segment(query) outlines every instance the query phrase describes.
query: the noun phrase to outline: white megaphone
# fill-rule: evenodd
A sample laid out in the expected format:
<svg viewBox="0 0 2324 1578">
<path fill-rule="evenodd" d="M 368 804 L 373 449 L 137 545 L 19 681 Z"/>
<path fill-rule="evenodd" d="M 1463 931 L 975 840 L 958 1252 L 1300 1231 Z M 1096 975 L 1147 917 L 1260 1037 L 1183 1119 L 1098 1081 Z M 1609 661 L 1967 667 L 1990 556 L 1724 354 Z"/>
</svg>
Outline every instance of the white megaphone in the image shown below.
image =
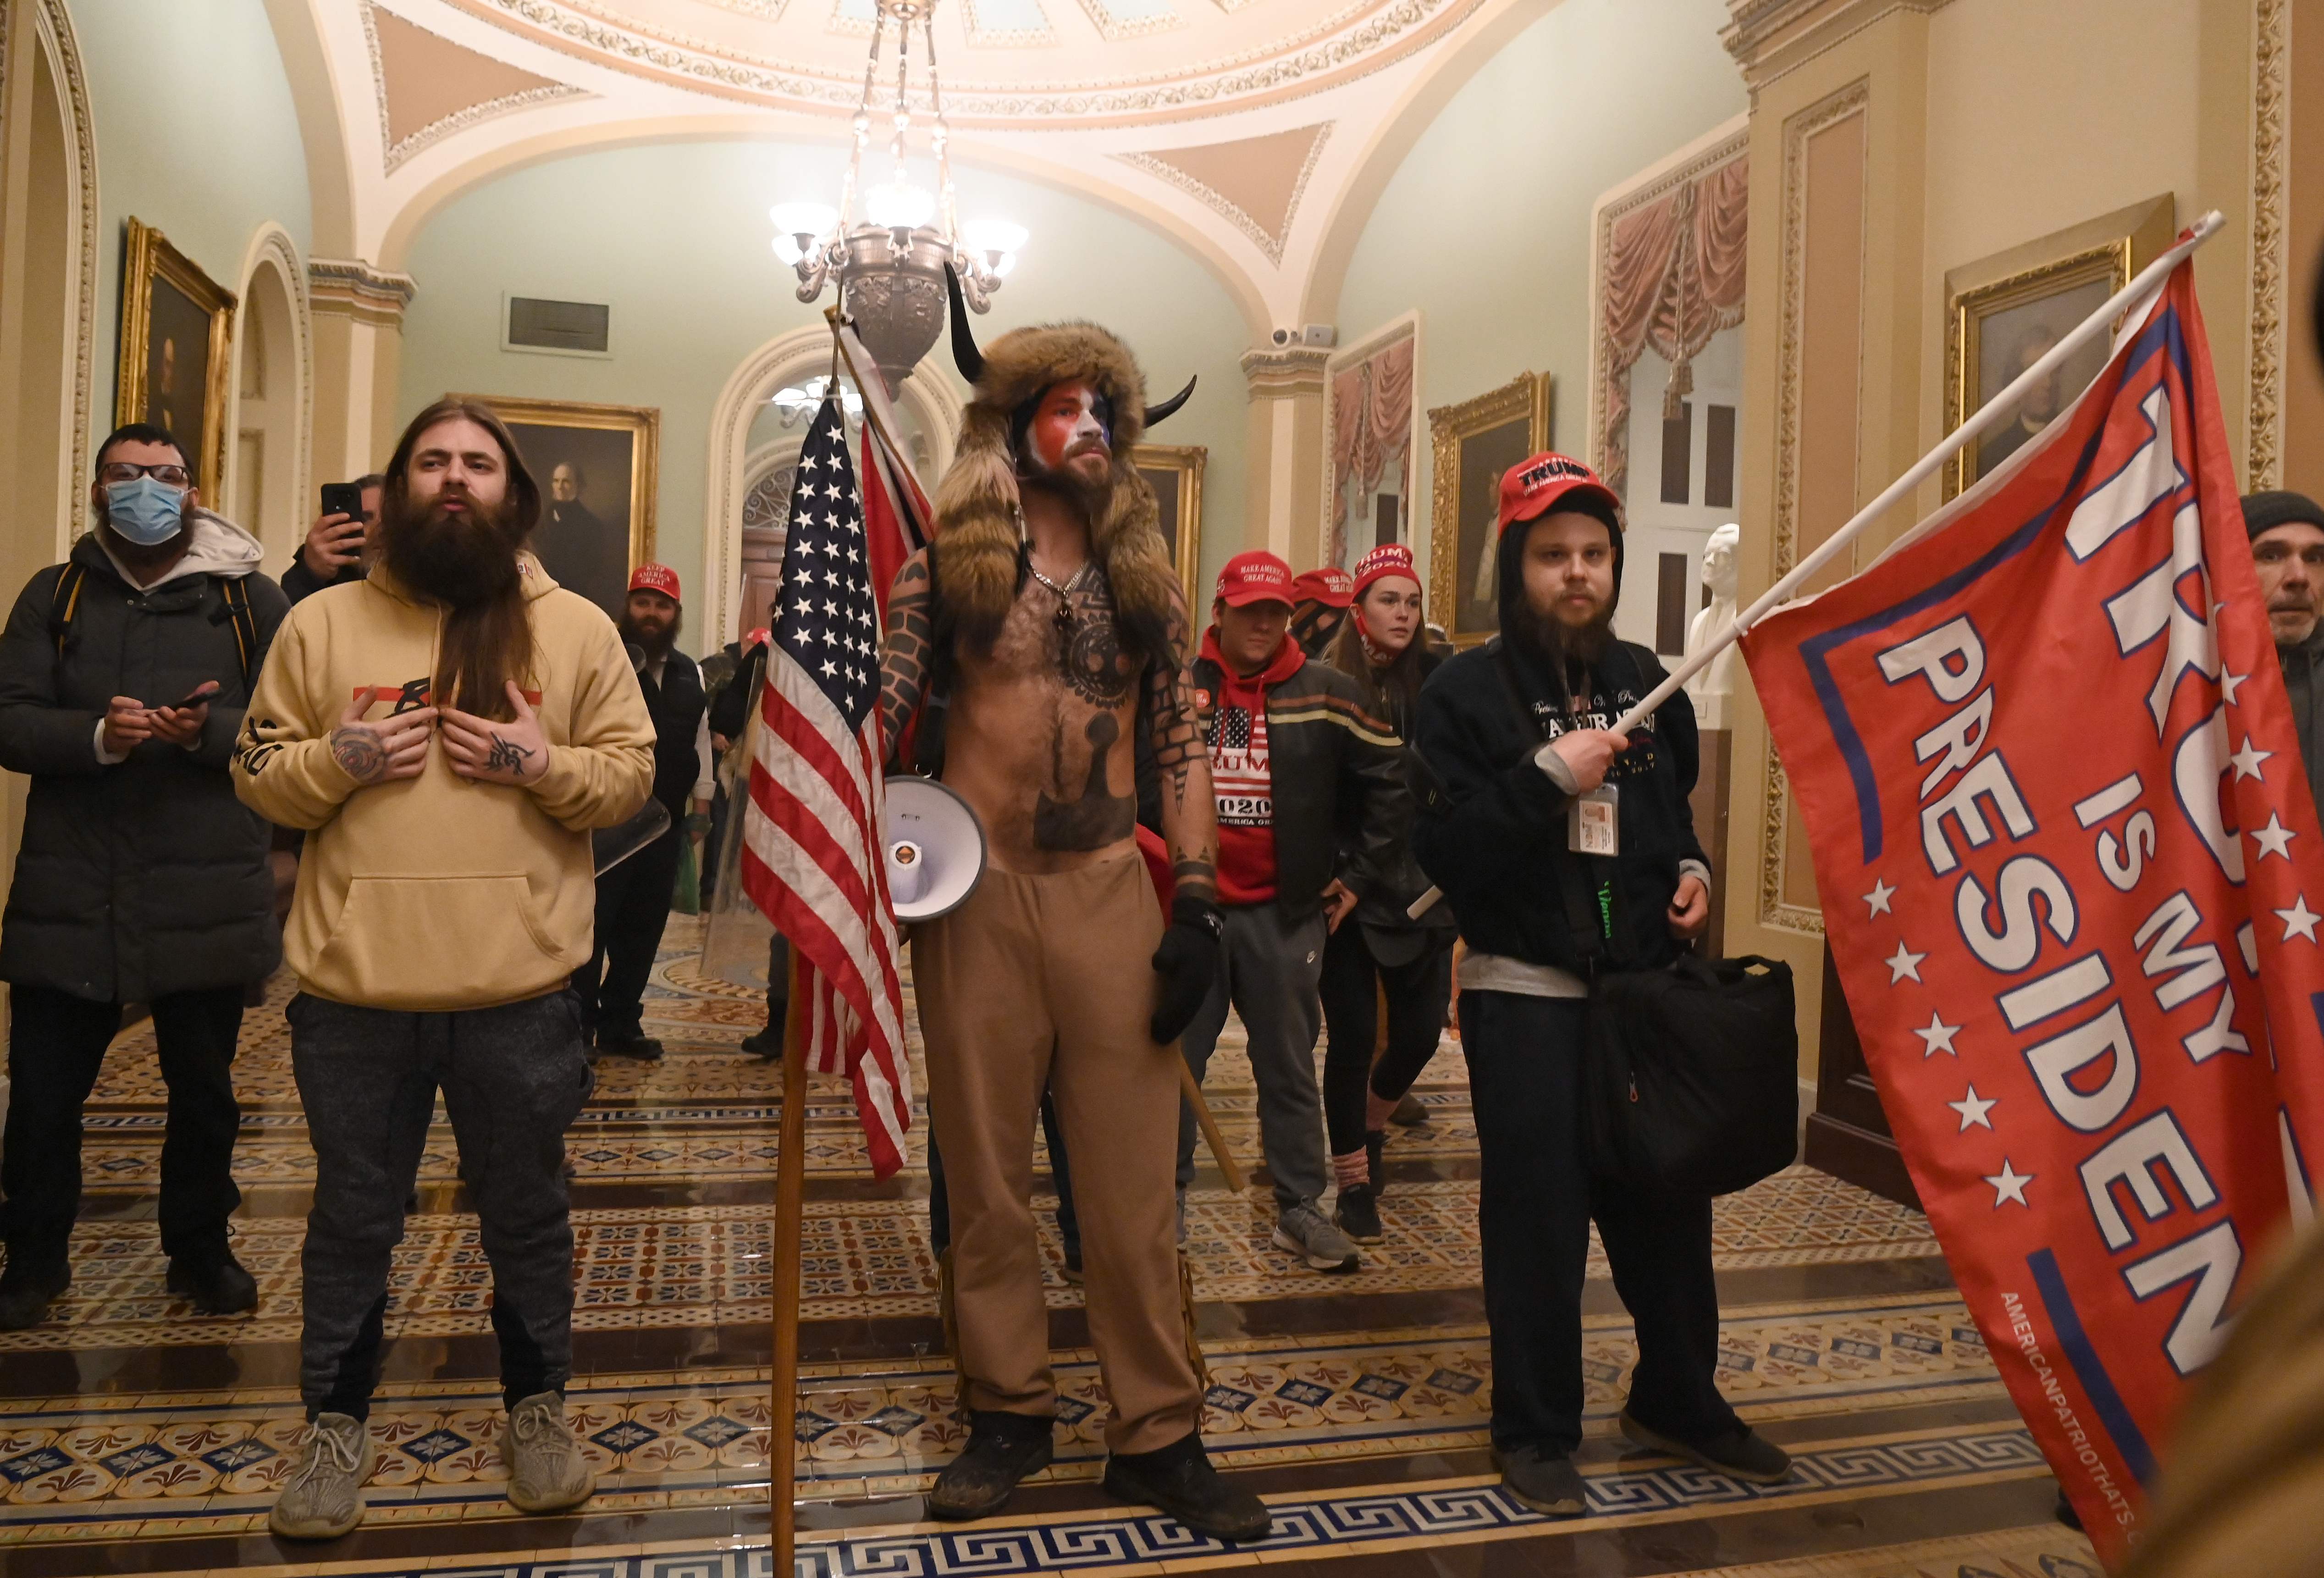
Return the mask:
<svg viewBox="0 0 2324 1578">
<path fill-rule="evenodd" d="M 907 923 L 932 920 L 947 914 L 966 901 L 981 879 L 987 860 L 984 835 L 975 813 L 959 794 L 930 778 L 898 774 L 886 778 L 881 835 L 894 918 Z"/>
</svg>

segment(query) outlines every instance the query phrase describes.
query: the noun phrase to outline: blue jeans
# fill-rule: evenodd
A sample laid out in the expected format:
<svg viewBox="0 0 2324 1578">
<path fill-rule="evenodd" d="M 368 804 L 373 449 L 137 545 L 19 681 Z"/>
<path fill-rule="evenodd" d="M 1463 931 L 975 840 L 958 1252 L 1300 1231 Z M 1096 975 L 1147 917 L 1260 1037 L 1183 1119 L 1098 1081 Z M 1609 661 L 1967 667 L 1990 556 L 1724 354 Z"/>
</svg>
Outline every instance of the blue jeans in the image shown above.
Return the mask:
<svg viewBox="0 0 2324 1578">
<path fill-rule="evenodd" d="M 1635 1322 L 1637 1354 L 1627 1407 L 1639 1421 L 1661 1435 L 1690 1442 L 1710 1441 L 1737 1426 L 1738 1418 L 1717 1389 L 1718 1318 L 1710 1198 L 1648 1188 L 1593 1186 L 1586 1155 L 1582 1108 L 1583 1001 L 1470 991 L 1460 997 L 1460 1016 L 1481 1160 L 1480 1221 L 1493 1380 L 1491 1435 L 1496 1447 L 1569 1454 L 1580 1444 L 1583 1400 L 1582 1310 L 1590 1222 L 1596 1220 L 1618 1294 Z"/>
</svg>

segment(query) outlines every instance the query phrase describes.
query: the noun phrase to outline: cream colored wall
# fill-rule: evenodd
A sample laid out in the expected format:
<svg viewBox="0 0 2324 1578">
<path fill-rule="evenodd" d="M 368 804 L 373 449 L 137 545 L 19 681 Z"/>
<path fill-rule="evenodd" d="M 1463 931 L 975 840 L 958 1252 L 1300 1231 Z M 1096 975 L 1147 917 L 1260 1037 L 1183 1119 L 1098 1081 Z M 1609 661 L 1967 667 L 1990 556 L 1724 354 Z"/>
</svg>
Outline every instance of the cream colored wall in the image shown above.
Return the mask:
<svg viewBox="0 0 2324 1578">
<path fill-rule="evenodd" d="M 2168 190 L 2191 197 L 2197 190 L 2198 70 L 2200 0 L 1953 0 L 1929 19 L 1925 229 L 1929 274 L 1941 283 L 1945 270 Z"/>
<path fill-rule="evenodd" d="M 86 69 L 97 145 L 101 223 L 92 433 L 99 438 L 114 426 L 122 226 L 131 216 L 158 229 L 225 289 L 235 291 L 249 239 L 265 221 L 281 225 L 304 257 L 310 243 L 310 214 L 304 155 L 290 86 L 263 0 L 67 0 Z"/>
<path fill-rule="evenodd" d="M 1931 445 L 1945 431 L 1942 354 L 1947 272 L 2153 197 L 2174 195 L 2180 226 L 2235 194 L 2206 191 L 2199 158 L 2202 110 L 2199 62 L 2204 0 L 1954 0 L 1929 19 L 1921 431 Z M 2212 283 L 2227 279 L 2236 260 L 2216 245 L 2197 259 L 2198 277 Z M 2209 323 L 2212 337 L 2234 339 L 2235 324 Z M 2222 298 L 2217 290 L 2206 291 L 2207 309 Z"/>
</svg>

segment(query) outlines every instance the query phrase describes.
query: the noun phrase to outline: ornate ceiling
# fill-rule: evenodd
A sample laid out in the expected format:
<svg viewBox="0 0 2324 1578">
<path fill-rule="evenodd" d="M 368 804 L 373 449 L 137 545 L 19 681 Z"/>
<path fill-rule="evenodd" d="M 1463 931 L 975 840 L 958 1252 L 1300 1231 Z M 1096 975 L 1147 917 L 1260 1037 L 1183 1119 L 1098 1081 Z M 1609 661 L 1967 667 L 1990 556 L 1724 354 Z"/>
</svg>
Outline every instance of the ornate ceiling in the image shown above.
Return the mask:
<svg viewBox="0 0 2324 1578">
<path fill-rule="evenodd" d="M 935 40 L 956 161 L 1042 180 L 1130 211 L 1197 253 L 1241 302 L 1253 334 L 1329 315 L 1347 253 L 1386 174 L 1452 90 L 1495 46 L 1559 0 L 936 0 Z M 843 138 L 861 90 L 873 14 L 872 0 L 273 0 L 278 26 L 308 26 L 327 65 L 348 186 L 346 241 L 317 240 L 392 269 L 429 213 L 459 190 L 514 164 L 597 145 L 703 136 Z M 924 115 L 926 74 L 915 38 L 914 96 Z"/>
</svg>

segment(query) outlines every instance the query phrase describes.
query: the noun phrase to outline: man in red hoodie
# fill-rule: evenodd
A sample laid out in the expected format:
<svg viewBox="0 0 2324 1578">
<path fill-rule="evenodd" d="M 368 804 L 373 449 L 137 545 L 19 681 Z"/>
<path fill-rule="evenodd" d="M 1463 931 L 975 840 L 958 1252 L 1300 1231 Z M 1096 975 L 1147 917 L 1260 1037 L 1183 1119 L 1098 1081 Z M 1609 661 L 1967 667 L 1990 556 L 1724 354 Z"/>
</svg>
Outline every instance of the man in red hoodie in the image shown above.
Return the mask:
<svg viewBox="0 0 2324 1578">
<path fill-rule="evenodd" d="M 1259 1094 L 1262 1143 L 1279 1211 L 1273 1243 L 1315 1270 L 1352 1271 L 1360 1264 L 1358 1250 L 1320 1208 L 1328 1177 L 1314 1057 L 1321 1024 L 1319 982 L 1324 941 L 1393 860 L 1413 817 L 1396 736 L 1366 711 L 1354 681 L 1330 664 L 1311 660 L 1287 632 L 1295 594 L 1290 568 L 1270 552 L 1250 550 L 1230 558 L 1220 577 L 1212 625 L 1190 673 L 1215 793 L 1219 839 L 1218 885 L 1222 923 L 1220 977 L 1182 1038 L 1183 1051 L 1199 1084 L 1231 1003 L 1243 1020 Z M 1178 1175 L 1181 1201 L 1193 1177 L 1194 1119 L 1182 1113 Z"/>
</svg>

